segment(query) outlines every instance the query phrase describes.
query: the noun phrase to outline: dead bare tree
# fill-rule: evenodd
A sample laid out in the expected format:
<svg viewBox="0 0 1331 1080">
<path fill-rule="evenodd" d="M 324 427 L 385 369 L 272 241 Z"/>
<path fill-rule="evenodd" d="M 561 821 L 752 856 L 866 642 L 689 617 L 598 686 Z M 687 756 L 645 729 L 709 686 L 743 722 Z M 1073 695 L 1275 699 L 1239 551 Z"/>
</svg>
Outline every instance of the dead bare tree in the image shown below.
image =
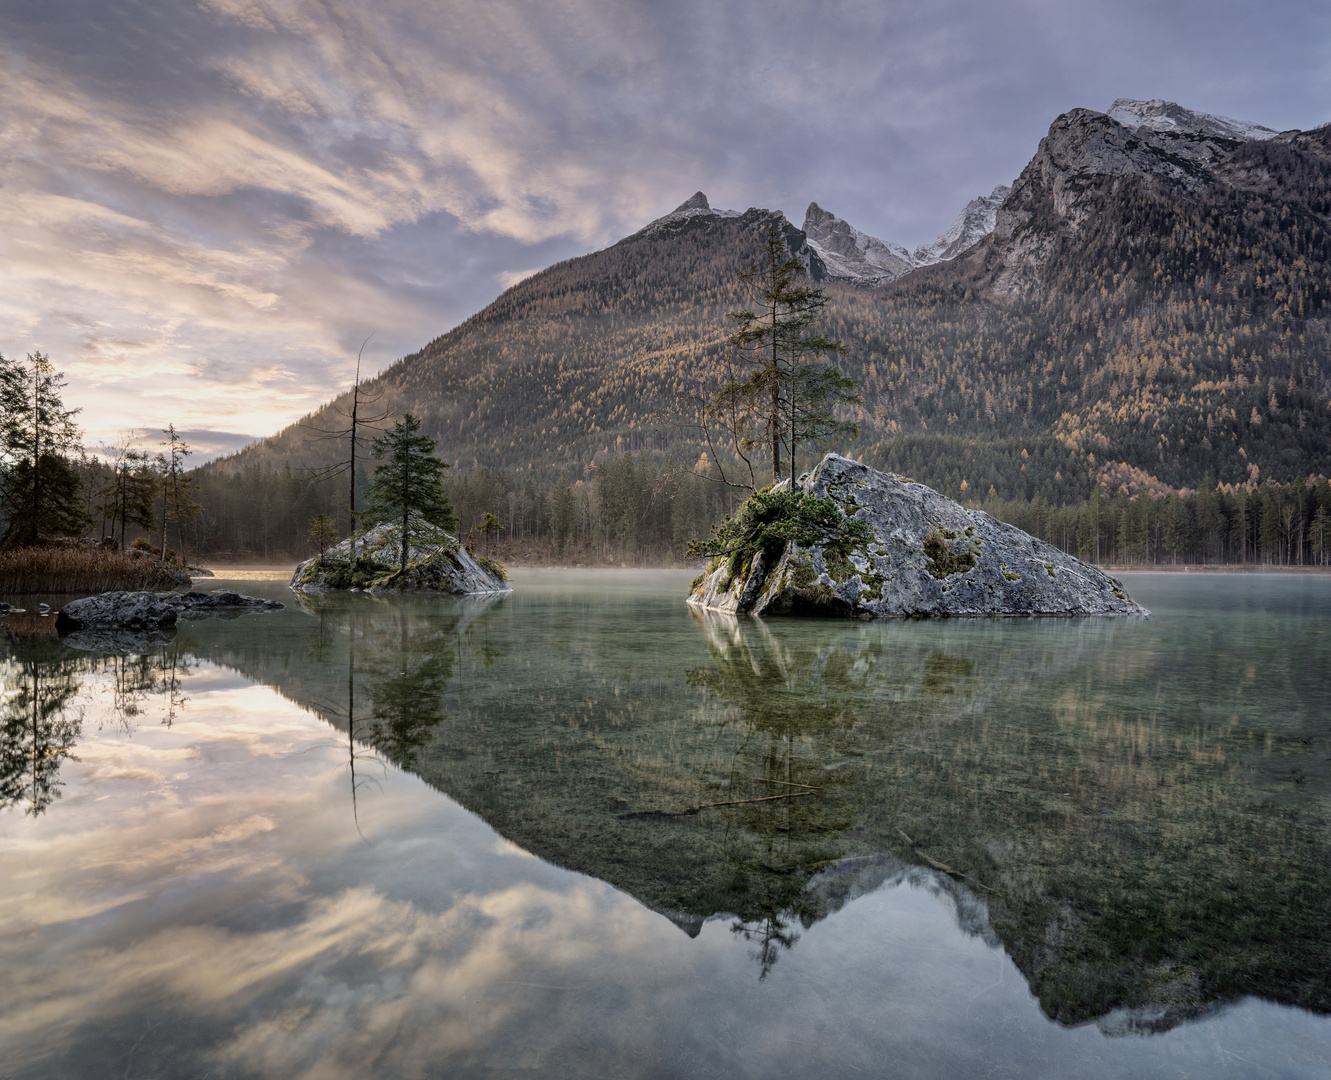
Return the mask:
<svg viewBox="0 0 1331 1080">
<path fill-rule="evenodd" d="M 348 420 L 346 428 L 326 429 L 310 424 L 302 424 L 306 429 L 316 432 L 316 441 L 347 439 L 348 453 L 346 457 L 324 466 L 304 469 L 309 480 L 320 480 L 344 473 L 348 474 L 348 505 L 352 560 L 356 557 L 356 524 L 359 513 L 356 507 L 356 471 L 357 449 L 370 438 L 359 434 L 362 427 L 383 422 L 393 413 L 388 409 L 366 416 L 364 408 L 378 405 L 383 396 L 383 388 L 379 387 L 369 392 L 364 391 L 361 380 L 361 365 L 363 350 L 373 336 L 373 331 L 363 342 L 358 351 L 354 382 L 351 392 L 349 412 L 332 405 L 330 409 Z"/>
</svg>

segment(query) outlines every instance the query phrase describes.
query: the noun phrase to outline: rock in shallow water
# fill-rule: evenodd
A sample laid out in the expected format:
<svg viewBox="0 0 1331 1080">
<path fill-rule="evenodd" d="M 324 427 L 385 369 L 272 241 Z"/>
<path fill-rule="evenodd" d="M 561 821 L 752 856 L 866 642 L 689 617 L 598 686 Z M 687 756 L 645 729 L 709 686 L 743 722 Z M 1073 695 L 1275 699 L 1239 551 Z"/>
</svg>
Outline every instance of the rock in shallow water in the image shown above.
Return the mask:
<svg viewBox="0 0 1331 1080">
<path fill-rule="evenodd" d="M 691 592 L 687 602 L 697 607 L 734 613 L 885 617 L 1150 614 L 1129 597 L 1121 584 L 1098 569 L 980 511 L 971 511 L 921 484 L 876 470 L 835 454 L 828 454 L 812 471 L 799 479 L 798 491 L 834 501 L 847 516 L 866 522 L 872 537 L 846 552 L 790 543 L 772 567 L 766 566 L 761 550 L 749 556 L 732 573 L 728 560 L 720 559 Z M 777 489 L 790 489 L 788 480 Z"/>
<path fill-rule="evenodd" d="M 113 591 L 67 603 L 56 616 L 56 630 L 63 634 L 96 628 L 116 628 L 126 630 L 151 630 L 174 626 L 178 618 L 228 617 L 246 613 L 281 609 L 285 606 L 277 601 L 245 596 L 232 592 L 166 594 L 147 592 Z"/>
<path fill-rule="evenodd" d="M 316 592 L 355 588 L 375 592 L 433 592 L 460 595 L 504 594 L 513 591 L 500 575 L 503 570 L 488 562 L 488 567 L 466 550 L 453 535 L 414 515 L 411 524 L 406 573 L 400 572 L 401 526 L 395 523 L 378 524 L 356 539 L 354 554 L 350 538 L 330 548 L 324 556 L 312 558 L 297 566 L 289 586 L 296 592 Z"/>
<path fill-rule="evenodd" d="M 175 625 L 179 614 L 179 607 L 169 602 L 171 595 L 146 592 L 112 591 L 95 596 L 73 601 L 65 605 L 57 615 L 56 626 L 58 631 L 65 632 L 94 627 L 117 627 L 134 630 L 145 630 Z"/>
</svg>

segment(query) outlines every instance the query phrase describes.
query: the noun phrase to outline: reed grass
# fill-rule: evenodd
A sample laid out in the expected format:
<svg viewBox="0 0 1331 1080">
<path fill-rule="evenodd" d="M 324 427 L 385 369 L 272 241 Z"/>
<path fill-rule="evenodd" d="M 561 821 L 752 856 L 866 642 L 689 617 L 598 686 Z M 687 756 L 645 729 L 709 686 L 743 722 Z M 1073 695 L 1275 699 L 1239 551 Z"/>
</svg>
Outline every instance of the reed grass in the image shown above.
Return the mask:
<svg viewBox="0 0 1331 1080">
<path fill-rule="evenodd" d="M 68 545 L 29 547 L 0 551 L 0 596 L 54 593 L 79 593 L 87 595 L 113 590 L 138 590 L 167 591 L 188 583 L 180 570 L 167 567 L 152 557 L 87 546 Z"/>
</svg>

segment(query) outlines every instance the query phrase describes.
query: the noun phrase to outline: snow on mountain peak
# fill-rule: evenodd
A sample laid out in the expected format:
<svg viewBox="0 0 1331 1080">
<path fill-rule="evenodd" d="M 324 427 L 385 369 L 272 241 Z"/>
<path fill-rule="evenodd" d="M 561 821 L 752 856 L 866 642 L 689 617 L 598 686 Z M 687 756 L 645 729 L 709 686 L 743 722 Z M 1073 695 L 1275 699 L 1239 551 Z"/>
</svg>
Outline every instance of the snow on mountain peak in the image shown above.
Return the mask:
<svg viewBox="0 0 1331 1080">
<path fill-rule="evenodd" d="M 998 208 L 1012 189 L 1007 185 L 997 185 L 988 196 L 980 196 L 970 201 L 944 232 L 931 244 L 920 246 L 912 253 L 899 244 L 882 241 L 863 233 L 815 203 L 809 204 L 803 227 L 810 248 L 822 261 L 830 278 L 850 281 L 864 285 L 874 285 L 893 280 L 917 268 L 954 258 L 993 232 Z"/>
<path fill-rule="evenodd" d="M 810 248 L 823 262 L 830 277 L 866 284 L 877 284 L 892 280 L 915 268 L 908 251 L 899 245 L 884 242 L 861 232 L 814 202 L 808 206 L 803 227 Z"/>
<path fill-rule="evenodd" d="M 652 221 L 634 236 L 652 235 L 662 227 L 689 221 L 696 218 L 712 216 L 726 218 L 740 217 L 740 211 L 715 209 L 711 207 L 706 195 L 702 191 L 698 191 L 668 214 Z"/>
<path fill-rule="evenodd" d="M 919 265 L 926 265 L 950 259 L 969 249 L 993 231 L 995 227 L 997 211 L 1012 189 L 1009 185 L 997 185 L 988 196 L 979 196 L 967 203 L 961 212 L 932 244 L 919 246 L 913 256 Z"/>
<path fill-rule="evenodd" d="M 1271 139 L 1279 133 L 1259 124 L 1189 110 L 1175 103 L 1161 99 L 1141 100 L 1121 98 L 1113 102 L 1106 115 L 1128 128 L 1162 132 L 1192 133 L 1242 141 Z"/>
</svg>

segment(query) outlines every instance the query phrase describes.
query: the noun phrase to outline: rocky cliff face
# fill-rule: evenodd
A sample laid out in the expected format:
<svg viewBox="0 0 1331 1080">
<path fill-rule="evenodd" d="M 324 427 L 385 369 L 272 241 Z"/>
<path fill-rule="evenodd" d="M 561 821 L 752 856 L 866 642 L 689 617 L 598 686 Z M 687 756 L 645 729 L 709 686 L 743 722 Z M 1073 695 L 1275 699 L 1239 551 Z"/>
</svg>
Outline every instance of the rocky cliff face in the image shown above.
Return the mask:
<svg viewBox="0 0 1331 1080">
<path fill-rule="evenodd" d="M 915 268 L 919 264 L 904 247 L 882 241 L 863 233 L 814 202 L 807 209 L 803 229 L 809 245 L 822 260 L 829 278 L 837 280 L 847 280 L 866 285 L 880 284 L 897 278 Z"/>
<path fill-rule="evenodd" d="M 1072 238 L 1088 220 L 1100 217 L 1107 202 L 1125 182 L 1137 180 L 1154 195 L 1173 203 L 1206 189 L 1246 185 L 1254 179 L 1244 145 L 1256 141 L 1299 142 L 1300 132 L 1277 133 L 1259 125 L 1191 112 L 1171 102 L 1118 100 L 1107 114 L 1079 108 L 1059 116 L 998 210 L 991 238 L 992 291 L 999 294 L 1026 294 L 1038 287 L 1038 275 L 1060 238 Z"/>
<path fill-rule="evenodd" d="M 966 251 L 992 233 L 995 227 L 997 212 L 1012 190 L 1009 185 L 997 185 L 988 196 L 980 196 L 971 200 L 943 233 L 931 244 L 918 247 L 913 254 L 916 266 L 930 265 L 954 258 Z"/>
<path fill-rule="evenodd" d="M 831 453 L 798 483 L 804 494 L 833 500 L 847 516 L 867 522 L 873 536 L 861 546 L 846 552 L 789 544 L 774 565 L 767 565 L 760 550 L 733 570 L 724 558 L 697 583 L 687 602 L 701 608 L 754 615 L 819 614 L 854 617 L 1150 614 L 1128 596 L 1120 583 L 1095 568 L 1014 527 L 978 511 L 968 510 L 924 485 L 874 469 Z"/>
</svg>

